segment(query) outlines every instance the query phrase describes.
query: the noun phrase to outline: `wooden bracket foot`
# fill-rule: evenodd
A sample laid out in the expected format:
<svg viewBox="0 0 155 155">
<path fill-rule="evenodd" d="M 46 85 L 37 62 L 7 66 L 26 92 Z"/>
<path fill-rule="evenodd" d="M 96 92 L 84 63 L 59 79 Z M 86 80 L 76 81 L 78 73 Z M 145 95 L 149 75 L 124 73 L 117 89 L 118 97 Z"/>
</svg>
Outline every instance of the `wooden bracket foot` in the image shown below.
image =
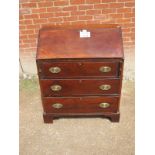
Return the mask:
<svg viewBox="0 0 155 155">
<path fill-rule="evenodd" d="M 45 123 L 53 123 L 53 117 L 52 116 L 45 113 L 43 113 L 44 124 Z"/>
</svg>

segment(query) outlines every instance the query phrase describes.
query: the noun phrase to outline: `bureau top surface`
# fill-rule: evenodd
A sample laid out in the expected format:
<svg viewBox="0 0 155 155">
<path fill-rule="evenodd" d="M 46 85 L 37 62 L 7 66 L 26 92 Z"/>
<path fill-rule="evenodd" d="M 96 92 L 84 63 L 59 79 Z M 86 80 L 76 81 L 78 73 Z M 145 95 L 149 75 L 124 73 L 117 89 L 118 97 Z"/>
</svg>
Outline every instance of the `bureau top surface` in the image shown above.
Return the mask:
<svg viewBox="0 0 155 155">
<path fill-rule="evenodd" d="M 72 58 L 123 58 L 123 48 L 122 41 L 121 28 L 117 25 L 84 25 L 76 26 L 78 25 L 74 26 L 65 26 L 53 27 L 55 26 L 46 27 L 42 28 L 39 33 L 38 44 L 37 55 L 36 59 L 51 59 Z M 87 30 L 87 32 L 90 32 L 90 37 L 88 37 L 84 38 L 80 37 L 80 31 L 83 30 Z"/>
</svg>

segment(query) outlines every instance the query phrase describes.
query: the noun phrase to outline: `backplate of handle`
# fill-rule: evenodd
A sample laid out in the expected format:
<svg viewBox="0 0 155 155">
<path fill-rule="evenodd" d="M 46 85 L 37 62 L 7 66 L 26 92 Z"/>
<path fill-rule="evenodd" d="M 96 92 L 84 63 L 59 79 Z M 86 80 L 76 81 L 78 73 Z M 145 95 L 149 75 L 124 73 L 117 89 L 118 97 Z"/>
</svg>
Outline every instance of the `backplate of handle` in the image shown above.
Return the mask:
<svg viewBox="0 0 155 155">
<path fill-rule="evenodd" d="M 59 85 L 53 85 L 49 88 L 51 88 L 51 90 L 57 92 L 55 91 L 59 91 L 63 88 Z"/>
<path fill-rule="evenodd" d="M 110 90 L 111 89 L 111 85 L 105 84 L 101 85 L 98 87 L 102 90 Z"/>
<path fill-rule="evenodd" d="M 100 108 L 106 108 L 110 107 L 110 104 L 105 102 L 101 103 L 99 105 Z"/>
<path fill-rule="evenodd" d="M 111 67 L 107 66 L 102 66 L 99 68 L 100 72 L 105 73 L 110 72 L 111 71 Z"/>
<path fill-rule="evenodd" d="M 63 107 L 63 104 L 59 103 L 56 103 L 52 104 L 52 107 L 56 109 L 59 109 Z"/>
<path fill-rule="evenodd" d="M 60 72 L 61 72 L 61 68 L 59 67 L 50 67 L 49 70 L 51 73 L 56 74 Z"/>
</svg>

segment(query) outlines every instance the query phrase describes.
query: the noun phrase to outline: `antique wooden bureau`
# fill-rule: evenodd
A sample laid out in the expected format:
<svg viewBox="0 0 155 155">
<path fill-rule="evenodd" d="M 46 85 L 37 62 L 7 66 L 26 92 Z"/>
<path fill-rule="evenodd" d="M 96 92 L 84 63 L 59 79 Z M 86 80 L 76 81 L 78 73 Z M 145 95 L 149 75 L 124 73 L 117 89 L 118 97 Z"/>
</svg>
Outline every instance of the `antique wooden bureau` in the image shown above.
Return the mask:
<svg viewBox="0 0 155 155">
<path fill-rule="evenodd" d="M 60 26 L 56 27 L 52 26 L 42 28 L 39 32 L 37 54 L 36 59 L 41 93 L 42 103 L 44 111 L 43 116 L 45 123 L 52 123 L 54 118 L 76 116 L 99 116 L 109 118 L 113 122 L 119 122 L 120 114 L 119 109 L 121 93 L 123 70 L 123 60 L 124 62 L 121 28 L 117 25 L 82 25 L 78 26 Z"/>
</svg>

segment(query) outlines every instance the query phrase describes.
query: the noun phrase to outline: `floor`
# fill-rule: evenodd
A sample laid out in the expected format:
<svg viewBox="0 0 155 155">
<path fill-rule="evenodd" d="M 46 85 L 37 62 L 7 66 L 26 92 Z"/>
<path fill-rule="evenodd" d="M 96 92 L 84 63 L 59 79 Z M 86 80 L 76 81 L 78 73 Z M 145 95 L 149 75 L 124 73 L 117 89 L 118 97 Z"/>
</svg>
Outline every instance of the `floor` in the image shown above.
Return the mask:
<svg viewBox="0 0 155 155">
<path fill-rule="evenodd" d="M 134 117 L 134 84 L 133 80 L 124 80 L 123 85 L 121 104 L 121 109 L 120 107 L 121 114 L 120 123 L 111 123 L 108 119 L 98 118 L 63 118 L 55 120 L 53 124 L 44 124 L 42 117 L 42 108 L 38 83 L 38 80 L 33 78 L 30 80 L 20 80 L 20 155 L 77 155 L 134 155 Z"/>
</svg>

